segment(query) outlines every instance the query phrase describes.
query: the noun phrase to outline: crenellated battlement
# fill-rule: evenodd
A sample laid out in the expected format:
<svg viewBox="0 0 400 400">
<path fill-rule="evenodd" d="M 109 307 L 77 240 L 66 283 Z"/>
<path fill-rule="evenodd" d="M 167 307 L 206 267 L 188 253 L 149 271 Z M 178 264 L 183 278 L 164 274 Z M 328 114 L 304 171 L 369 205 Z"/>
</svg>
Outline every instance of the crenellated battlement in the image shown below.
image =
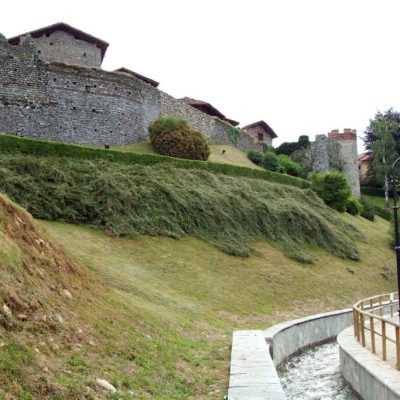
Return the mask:
<svg viewBox="0 0 400 400">
<path fill-rule="evenodd" d="M 340 133 L 338 129 L 332 130 L 332 131 L 328 133 L 328 138 L 331 140 L 339 141 L 352 140 L 357 140 L 357 131 L 353 129 L 345 128 L 343 132 L 344 133 Z"/>
</svg>

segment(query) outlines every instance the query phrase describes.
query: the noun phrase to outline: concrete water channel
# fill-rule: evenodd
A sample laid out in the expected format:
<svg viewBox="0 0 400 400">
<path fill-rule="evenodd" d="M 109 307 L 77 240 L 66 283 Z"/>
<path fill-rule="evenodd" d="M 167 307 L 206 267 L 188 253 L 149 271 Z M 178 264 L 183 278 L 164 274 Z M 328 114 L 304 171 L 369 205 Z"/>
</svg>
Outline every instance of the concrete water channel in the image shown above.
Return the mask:
<svg viewBox="0 0 400 400">
<path fill-rule="evenodd" d="M 279 324 L 265 330 L 233 331 L 230 377 L 228 392 L 228 400 L 281 400 L 290 399 L 309 400 L 348 400 L 359 399 L 358 394 L 365 400 L 400 400 L 400 371 L 394 368 L 392 359 L 393 352 L 392 345 L 387 347 L 387 361 L 382 360 L 378 351 L 374 355 L 368 348 L 367 332 L 374 337 L 370 330 L 365 333 L 365 348 L 358 342 L 355 334 L 362 328 L 353 326 L 353 308 L 312 316 Z M 383 315 L 388 314 L 392 301 L 388 304 L 379 304 Z M 377 324 L 375 332 L 375 342 L 376 348 L 380 347 L 379 336 L 380 332 Z M 347 386 L 346 381 L 350 383 L 355 393 Z M 278 377 L 278 372 L 283 366 L 283 371 Z M 364 324 L 365 330 L 372 325 Z M 390 332 L 387 332 L 387 342 L 390 336 Z M 333 340 L 337 337 L 337 344 Z M 365 315 L 372 318 L 370 314 Z"/>
<path fill-rule="evenodd" d="M 280 378 L 283 390 L 288 400 L 311 400 L 322 399 L 326 400 L 330 399 L 335 400 L 353 400 L 360 399 L 352 390 L 343 377 L 340 372 L 339 348 L 336 340 L 309 349 L 295 356 L 290 357 L 278 370 L 278 374 Z"/>
</svg>

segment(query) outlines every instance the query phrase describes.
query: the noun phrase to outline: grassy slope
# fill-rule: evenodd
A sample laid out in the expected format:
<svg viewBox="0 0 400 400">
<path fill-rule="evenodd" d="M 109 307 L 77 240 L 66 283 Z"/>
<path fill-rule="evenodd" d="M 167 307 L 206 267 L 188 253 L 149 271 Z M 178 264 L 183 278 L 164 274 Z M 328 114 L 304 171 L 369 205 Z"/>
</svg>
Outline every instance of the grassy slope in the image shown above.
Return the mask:
<svg viewBox="0 0 400 400">
<path fill-rule="evenodd" d="M 385 208 L 385 198 L 382 196 L 376 196 L 366 195 L 362 195 L 362 198 L 366 200 L 369 203 L 375 206 L 377 206 L 381 208 Z M 389 203 L 391 207 L 393 204 L 393 200 L 391 199 L 389 199 Z"/>
<path fill-rule="evenodd" d="M 95 378 L 107 379 L 119 388 L 122 398 L 129 399 L 132 390 L 136 399 L 221 399 L 227 389 L 231 334 L 234 329 L 260 328 L 295 317 L 351 305 L 358 298 L 394 289 L 393 254 L 387 245 L 387 223 L 380 219 L 375 223 L 346 215 L 346 221 L 354 224 L 366 234 L 367 241 L 359 244 L 362 262 L 340 259 L 314 248 L 309 250 L 318 260 L 314 266 L 306 266 L 286 258 L 278 249 L 263 241 L 252 243 L 255 251 L 248 259 L 232 257 L 207 244 L 192 237 L 179 240 L 163 237 L 138 236 L 134 239 L 113 238 L 98 230 L 54 222 L 39 222 L 48 232 L 41 229 L 22 211 L 0 197 L 0 232 L 2 243 L 0 250 L 0 306 L 4 301 L 12 310 L 14 318 L 0 317 L 0 397 L 27 399 L 48 399 L 107 398 L 95 384 Z M 64 288 L 71 292 L 73 299 L 68 299 L 63 293 Z M 57 245 L 55 241 L 61 242 L 66 250 Z"/>
<path fill-rule="evenodd" d="M 3 155 L 0 159 L 0 189 L 38 218 L 84 224 L 104 229 L 117 235 L 153 234 L 180 238 L 190 234 L 197 236 L 230 254 L 247 256 L 251 253 L 250 241 L 259 238 L 270 239 L 285 246 L 290 256 L 311 260 L 300 248 L 306 243 L 316 245 L 343 257 L 357 258 L 357 246 L 353 239 L 360 239 L 362 235 L 353 227 L 337 218 L 338 213 L 329 208 L 311 191 L 255 179 L 233 177 L 196 170 L 184 170 L 161 164 L 155 166 L 123 165 L 103 160 L 79 160 L 56 157 L 42 157 L 11 155 Z"/>
<path fill-rule="evenodd" d="M 245 153 L 231 145 L 209 145 L 210 151 L 209 161 L 215 162 L 235 165 L 262 170 L 262 168 L 256 165 L 248 159 L 246 153 Z M 114 147 L 112 148 L 116 150 L 136 152 L 143 153 L 155 153 L 152 146 L 150 142 L 140 142 L 124 146 Z"/>
<path fill-rule="evenodd" d="M 190 398 L 201 399 L 219 399 L 225 394 L 228 380 L 231 334 L 233 329 L 263 328 L 282 321 L 314 313 L 351 306 L 359 298 L 395 289 L 394 256 L 387 243 L 387 222 L 378 218 L 376 223 L 346 215 L 345 220 L 354 224 L 366 234 L 366 242 L 360 244 L 361 262 L 340 259 L 318 249 L 309 250 L 318 260 L 314 266 L 306 266 L 285 258 L 279 250 L 262 240 L 252 244 L 257 252 L 246 259 L 229 256 L 194 238 L 187 238 L 177 241 L 169 238 L 139 236 L 134 240 L 110 237 L 97 230 L 60 223 L 42 222 L 52 236 L 61 242 L 77 259 L 124 299 L 126 310 L 135 309 L 142 321 L 151 325 L 153 329 L 142 333 L 150 336 L 149 341 L 157 346 L 157 355 L 145 353 L 147 365 L 156 371 L 164 370 L 157 382 L 145 381 L 155 398 L 166 399 Z M 171 379 L 176 384 L 175 391 L 166 392 L 165 379 Z M 132 379 L 134 383 L 138 379 L 135 370 Z M 127 346 L 135 343 L 133 336 Z M 127 361 L 119 362 L 122 369 Z M 136 391 L 147 390 L 145 386 Z"/>
</svg>

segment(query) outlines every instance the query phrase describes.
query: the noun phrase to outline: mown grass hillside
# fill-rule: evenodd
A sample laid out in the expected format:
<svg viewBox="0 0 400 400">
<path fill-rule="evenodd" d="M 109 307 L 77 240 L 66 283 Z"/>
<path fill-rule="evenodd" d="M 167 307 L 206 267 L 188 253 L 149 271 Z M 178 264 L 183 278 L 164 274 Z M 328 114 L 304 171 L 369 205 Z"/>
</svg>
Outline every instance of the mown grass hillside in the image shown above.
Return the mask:
<svg viewBox="0 0 400 400">
<path fill-rule="evenodd" d="M 231 145 L 209 145 L 210 151 L 209 161 L 213 162 L 229 164 L 241 166 L 256 169 L 263 169 L 249 160 L 246 153 Z M 150 142 L 139 142 L 133 144 L 122 146 L 118 146 L 112 148 L 122 151 L 155 154 L 155 152 Z"/>
<path fill-rule="evenodd" d="M 310 252 L 317 261 L 314 265 L 305 265 L 286 258 L 279 249 L 264 241 L 252 242 L 254 252 L 247 258 L 232 257 L 193 237 L 186 237 L 179 241 L 164 237 L 139 236 L 134 239 L 110 237 L 99 230 L 61 223 L 45 222 L 41 223 L 55 239 L 61 242 L 80 263 L 95 273 L 100 280 L 124 299 L 127 314 L 133 307 L 143 323 L 147 322 L 153 328 L 143 333 L 156 348 L 155 352 L 147 353 L 148 347 L 139 353 L 146 359 L 146 370 L 141 372 L 136 367 L 132 377 L 136 393 L 150 392 L 153 399 L 222 399 L 227 390 L 229 370 L 231 335 L 234 329 L 262 329 L 273 324 L 307 315 L 351 306 L 356 300 L 374 294 L 395 290 L 394 254 L 388 245 L 388 223 L 380 218 L 374 223 L 347 215 L 345 221 L 356 226 L 366 234 L 366 240 L 359 245 L 362 262 L 338 258 L 321 249 L 311 248 Z M 128 347 L 135 346 L 135 338 L 129 337 Z M 91 355 L 82 351 L 83 359 Z"/>
<path fill-rule="evenodd" d="M 359 217 L 344 216 L 344 222 L 355 226 L 365 234 L 365 241 L 359 243 L 360 262 L 336 257 L 322 249 L 312 248 L 308 250 L 316 261 L 314 265 L 305 265 L 286 258 L 279 249 L 264 241 L 252 241 L 253 253 L 247 258 L 233 257 L 202 241 L 188 236 L 178 241 L 169 237 L 137 235 L 134 239 L 113 237 L 101 230 L 57 222 L 40 222 L 41 227 L 22 210 L 0 196 L 0 271 L 2 278 L 0 282 L 0 398 L 13 399 L 222 399 L 227 390 L 231 336 L 233 329 L 263 328 L 285 320 L 310 314 L 349 306 L 359 298 L 395 289 L 394 256 L 387 242 L 388 223 L 378 218 L 375 224 Z M 118 390 L 118 394 L 109 395 L 96 384 L 96 378 L 109 380 Z"/>
<path fill-rule="evenodd" d="M 304 251 L 304 245 L 318 246 L 340 257 L 355 259 L 359 258 L 356 241 L 362 239 L 362 235 L 358 229 L 338 218 L 339 214 L 328 207 L 311 191 L 255 179 L 232 177 L 195 170 L 182 170 L 169 165 L 144 166 L 138 165 L 123 165 L 101 160 L 90 161 L 56 157 L 36 157 L 5 154 L 0 158 L 0 189 L 38 218 L 84 224 L 104 229 L 111 235 L 131 235 L 142 234 L 170 236 L 179 239 L 188 234 L 194 235 L 214 245 L 228 254 L 247 256 L 251 253 L 250 241 L 260 238 L 268 239 L 285 248 L 289 256 L 308 262 L 313 260 Z"/>
</svg>

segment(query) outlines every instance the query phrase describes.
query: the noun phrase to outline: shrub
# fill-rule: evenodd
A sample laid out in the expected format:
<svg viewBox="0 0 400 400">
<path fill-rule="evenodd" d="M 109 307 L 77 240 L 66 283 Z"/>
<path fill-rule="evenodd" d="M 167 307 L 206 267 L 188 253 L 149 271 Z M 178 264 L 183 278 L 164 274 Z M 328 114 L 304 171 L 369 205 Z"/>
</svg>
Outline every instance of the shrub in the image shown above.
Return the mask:
<svg viewBox="0 0 400 400">
<path fill-rule="evenodd" d="M 356 198 L 352 196 L 350 196 L 347 200 L 346 210 L 349 214 L 354 215 L 359 215 L 361 214 L 363 210 L 363 206 L 361 202 Z"/>
<path fill-rule="evenodd" d="M 261 141 L 262 148 L 262 152 L 264 153 L 271 152 L 275 152 L 275 151 L 272 145 L 264 141 L 262 143 Z"/>
<path fill-rule="evenodd" d="M 262 162 L 264 155 L 262 152 L 255 150 L 249 150 L 247 154 L 249 160 L 250 160 L 257 165 L 260 165 Z"/>
<path fill-rule="evenodd" d="M 228 136 L 232 144 L 236 147 L 237 147 L 242 132 L 241 128 L 232 126 L 228 124 L 226 128 Z"/>
<path fill-rule="evenodd" d="M 375 220 L 375 216 L 374 209 L 373 205 L 368 202 L 364 199 L 361 199 L 361 203 L 363 207 L 363 209 L 361 215 L 363 217 L 373 222 Z"/>
<path fill-rule="evenodd" d="M 298 177 L 302 176 L 303 172 L 303 169 L 300 164 L 294 161 L 286 155 L 282 154 L 279 154 L 281 155 L 278 155 L 278 160 L 281 167 L 283 168 L 284 172 L 290 175 Z"/>
<path fill-rule="evenodd" d="M 207 160 L 210 153 L 208 145 L 203 135 L 200 133 L 192 129 L 187 125 L 186 121 L 180 118 L 169 116 L 161 116 L 154 121 L 148 128 L 152 145 L 157 153 L 168 156 L 194 160 Z"/>
<path fill-rule="evenodd" d="M 345 176 L 339 172 L 336 171 L 332 172 L 317 173 L 312 175 L 311 180 L 311 187 L 317 194 L 321 198 L 322 198 L 327 205 L 341 212 L 346 211 L 347 200 L 351 195 L 351 191 Z"/>
<path fill-rule="evenodd" d="M 266 154 L 265 152 L 262 162 L 262 166 L 266 169 L 271 171 L 275 171 L 275 172 L 280 170 L 280 167 L 278 159 L 276 155 L 277 154 L 275 154 L 271 152 L 267 152 Z"/>
</svg>

